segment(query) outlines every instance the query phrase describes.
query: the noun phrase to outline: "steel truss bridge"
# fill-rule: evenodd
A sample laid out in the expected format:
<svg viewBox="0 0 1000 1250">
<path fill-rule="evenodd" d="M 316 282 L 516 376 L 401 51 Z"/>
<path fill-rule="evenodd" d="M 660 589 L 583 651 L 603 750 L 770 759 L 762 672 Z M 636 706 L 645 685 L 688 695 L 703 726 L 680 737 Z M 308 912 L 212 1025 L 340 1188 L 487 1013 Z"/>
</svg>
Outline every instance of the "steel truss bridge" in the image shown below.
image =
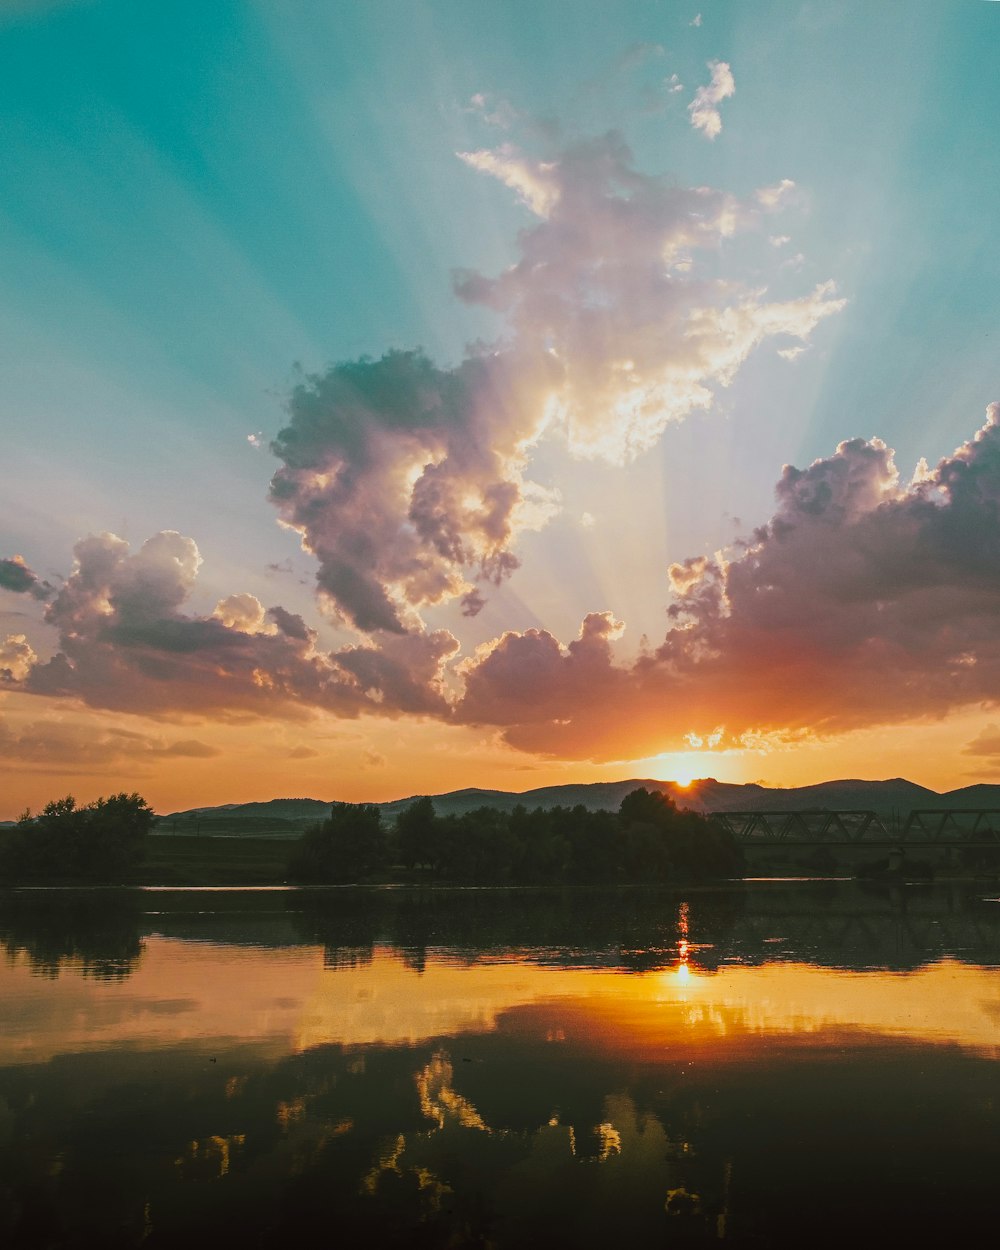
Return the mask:
<svg viewBox="0 0 1000 1250">
<path fill-rule="evenodd" d="M 1000 809 L 914 809 L 907 813 L 888 817 L 873 810 L 829 810 L 710 812 L 707 816 L 731 833 L 741 845 L 833 846 L 874 848 L 927 847 L 1000 848 Z"/>
</svg>

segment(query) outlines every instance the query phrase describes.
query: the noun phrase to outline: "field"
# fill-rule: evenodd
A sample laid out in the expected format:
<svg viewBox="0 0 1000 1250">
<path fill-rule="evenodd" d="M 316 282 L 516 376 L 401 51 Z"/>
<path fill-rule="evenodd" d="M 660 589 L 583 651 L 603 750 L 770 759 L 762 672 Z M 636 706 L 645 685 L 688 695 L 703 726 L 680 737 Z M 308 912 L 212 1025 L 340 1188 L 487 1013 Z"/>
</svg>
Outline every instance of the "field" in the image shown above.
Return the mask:
<svg viewBox="0 0 1000 1250">
<path fill-rule="evenodd" d="M 129 874 L 128 883 L 147 885 L 262 885 L 283 883 L 286 878 L 286 864 L 291 845 L 290 841 L 275 838 L 249 837 L 162 836 L 149 837 L 146 859 Z"/>
</svg>

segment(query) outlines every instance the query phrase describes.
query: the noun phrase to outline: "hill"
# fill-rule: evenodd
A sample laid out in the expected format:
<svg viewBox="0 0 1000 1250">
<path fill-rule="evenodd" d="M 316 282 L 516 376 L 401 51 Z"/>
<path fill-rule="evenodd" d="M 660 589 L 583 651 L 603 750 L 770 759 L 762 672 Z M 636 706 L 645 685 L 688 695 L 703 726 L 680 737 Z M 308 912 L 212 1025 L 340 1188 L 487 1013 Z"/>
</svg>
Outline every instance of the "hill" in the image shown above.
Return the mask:
<svg viewBox="0 0 1000 1250">
<path fill-rule="evenodd" d="M 542 808 L 583 806 L 588 810 L 616 810 L 627 793 L 641 787 L 669 794 L 679 806 L 702 812 L 722 811 L 835 809 L 840 810 L 874 809 L 881 812 L 906 812 L 915 808 L 1000 808 L 1000 785 L 977 784 L 941 794 L 900 777 L 878 781 L 843 779 L 803 787 L 775 788 L 755 784 L 731 784 L 710 778 L 693 781 L 689 786 L 649 779 L 634 778 L 629 780 L 543 787 L 521 792 L 468 788 L 431 796 L 438 815 L 460 815 L 484 806 L 509 812 L 519 805 Z M 328 814 L 332 802 L 308 798 L 284 798 L 267 801 L 188 809 L 161 817 L 157 831 L 161 834 L 197 834 L 203 836 L 249 836 L 291 838 Z M 378 803 L 385 819 L 393 821 L 417 796 Z"/>
</svg>

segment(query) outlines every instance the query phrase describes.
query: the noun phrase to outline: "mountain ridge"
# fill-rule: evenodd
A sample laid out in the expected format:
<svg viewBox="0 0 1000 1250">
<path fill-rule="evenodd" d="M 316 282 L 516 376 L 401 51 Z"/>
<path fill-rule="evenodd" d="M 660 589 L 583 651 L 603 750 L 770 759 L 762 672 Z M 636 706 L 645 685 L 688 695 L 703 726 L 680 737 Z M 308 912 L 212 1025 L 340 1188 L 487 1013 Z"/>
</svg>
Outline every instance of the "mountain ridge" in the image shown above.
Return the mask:
<svg viewBox="0 0 1000 1250">
<path fill-rule="evenodd" d="M 701 812 L 724 811 L 780 811 L 813 809 L 899 811 L 915 809 L 993 807 L 1000 811 L 1000 785 L 980 783 L 940 793 L 903 778 L 877 780 L 841 779 L 800 787 L 769 787 L 754 783 L 725 783 L 709 777 L 692 781 L 688 786 L 653 779 L 633 778 L 614 782 L 570 783 L 518 792 L 470 787 L 430 796 L 439 815 L 460 815 L 484 806 L 509 811 L 517 806 L 550 808 L 556 806 L 617 809 L 625 795 L 640 786 L 667 794 L 679 805 Z M 175 832 L 196 826 L 237 823 L 247 825 L 247 832 L 261 832 L 266 824 L 287 835 L 309 823 L 324 818 L 335 801 L 303 797 L 199 807 L 170 813 L 160 818 L 161 832 L 169 823 Z M 420 794 L 376 803 L 385 818 L 393 821 Z"/>
</svg>

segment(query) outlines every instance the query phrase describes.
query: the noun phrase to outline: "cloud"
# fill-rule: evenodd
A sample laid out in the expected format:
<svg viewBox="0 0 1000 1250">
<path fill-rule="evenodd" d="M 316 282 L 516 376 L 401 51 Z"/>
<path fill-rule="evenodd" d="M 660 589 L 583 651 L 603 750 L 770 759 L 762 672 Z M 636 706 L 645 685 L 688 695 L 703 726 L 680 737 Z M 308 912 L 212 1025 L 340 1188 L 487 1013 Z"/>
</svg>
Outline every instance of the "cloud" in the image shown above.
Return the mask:
<svg viewBox="0 0 1000 1250">
<path fill-rule="evenodd" d="M 730 558 L 698 556 L 674 565 L 669 572 L 677 600 L 670 609 L 671 627 L 659 648 L 630 666 L 616 666 L 606 640 L 586 629 L 594 644 L 578 655 L 541 631 L 505 635 L 466 666 L 466 694 L 457 712 L 460 719 L 499 726 L 512 745 L 565 758 L 635 758 L 676 746 L 691 732 L 703 736 L 722 723 L 729 745 L 748 741 L 746 734 L 834 734 L 862 727 L 944 714 L 961 706 L 1000 704 L 1000 405 L 991 405 L 983 429 L 915 482 L 902 484 L 890 450 L 879 439 L 843 441 L 834 454 L 802 470 L 787 465 L 776 488 L 777 510 Z"/>
<path fill-rule="evenodd" d="M 493 175 L 510 188 L 516 192 L 522 203 L 538 216 L 547 218 L 554 209 L 560 194 L 558 183 L 553 175 L 556 167 L 554 162 L 533 161 L 522 156 L 512 144 L 505 144 L 498 148 L 458 153 L 459 158 L 475 170 Z"/>
<path fill-rule="evenodd" d="M 317 707 L 343 715 L 430 716 L 455 723 L 495 728 L 514 747 L 558 758 L 626 759 L 647 756 L 699 740 L 744 749 L 943 714 L 959 707 L 1000 705 L 1000 405 L 994 404 L 976 436 L 907 483 L 898 474 L 891 450 L 878 439 L 851 439 L 804 469 L 786 465 L 777 484 L 775 513 L 730 551 L 689 557 L 670 566 L 669 627 L 659 647 L 644 647 L 635 663 L 617 663 L 613 649 L 625 626 L 608 610 L 588 613 L 577 638 L 565 646 L 545 629 L 505 633 L 447 672 L 459 646 L 448 632 L 383 633 L 376 642 L 324 652 L 302 618 L 277 605 L 267 610 L 252 595 L 228 595 L 209 617 L 184 612 L 202 560 L 193 541 L 169 531 L 156 535 L 134 554 L 113 534 L 94 535 L 76 545 L 76 567 L 45 610 L 60 635 L 60 650 L 50 661 L 38 662 L 22 635 L 9 638 L 0 653 L 5 681 L 23 691 L 74 698 L 95 707 L 159 715 L 171 712 L 295 716 Z M 196 738 L 167 742 L 95 736 L 81 759 L 107 758 L 112 746 L 124 756 L 208 756 Z M 3 739 L 12 758 L 50 758 L 65 731 L 51 727 Z M 997 742 L 991 729 L 968 746 L 967 754 L 992 755 Z M 465 684 L 458 696 L 448 694 L 456 679 Z"/>
<path fill-rule="evenodd" d="M 32 667 L 37 662 L 37 657 L 24 634 L 7 635 L 0 643 L 0 685 L 4 682 L 21 682 L 27 677 Z"/>
<path fill-rule="evenodd" d="M 154 535 L 134 555 L 119 537 L 106 533 L 85 538 L 75 546 L 76 567 L 45 611 L 45 619 L 59 630 L 59 650 L 49 661 L 32 663 L 17 638 L 8 641 L 2 654 L 22 663 L 15 673 L 9 662 L 4 666 L 28 693 L 78 699 L 90 706 L 151 715 L 173 713 L 300 717 L 314 707 L 349 717 L 368 711 L 383 715 L 448 713 L 442 685 L 444 665 L 459 647 L 447 630 L 387 639 L 381 647 L 355 646 L 324 653 L 301 617 L 277 605 L 267 610 L 250 594 L 232 595 L 220 601 L 211 617 L 184 613 L 202 560 L 194 541 L 170 530 Z"/>
<path fill-rule="evenodd" d="M 305 746 L 298 746 L 288 752 L 288 758 L 295 759 L 307 759 L 319 757 L 320 752 L 312 748 Z"/>
<path fill-rule="evenodd" d="M 303 379 L 290 398 L 288 422 L 271 445 L 280 462 L 270 493 L 282 519 L 318 559 L 317 585 L 328 606 L 362 631 L 411 632 L 421 629 L 420 609 L 459 599 L 470 613 L 481 607 L 486 591 L 518 568 L 517 543 L 523 531 L 541 528 L 560 506 L 557 494 L 530 481 L 530 461 L 542 437 L 571 453 L 619 464 L 653 446 L 667 425 L 713 403 L 714 388 L 728 385 L 751 350 L 773 335 L 806 339 L 820 321 L 844 306 L 827 283 L 791 301 L 769 302 L 765 291 L 714 274 L 720 244 L 740 230 L 756 229 L 767 207 L 754 195 L 745 201 L 709 187 L 687 188 L 638 170 L 625 140 L 615 132 L 566 144 L 535 131 L 530 152 L 513 143 L 457 154 L 467 166 L 510 187 L 534 218 L 518 236 L 516 261 L 494 277 L 466 269 L 455 274 L 454 290 L 464 303 L 489 309 L 503 319 L 504 335 L 493 345 L 476 344 L 454 367 L 439 367 L 419 351 L 391 351 L 379 359 L 362 358 Z M 703 256 L 714 273 L 700 273 Z"/>
<path fill-rule="evenodd" d="M 981 757 L 985 757 L 1000 761 L 1000 727 L 995 723 L 989 723 L 976 738 L 967 743 L 963 749 L 963 754 Z"/>
<path fill-rule="evenodd" d="M 379 359 L 342 364 L 301 384 L 291 398 L 289 423 L 271 446 L 283 464 L 272 479 L 271 496 L 285 523 L 300 531 L 305 546 L 319 559 L 318 587 L 331 603 L 360 629 L 402 633 L 417 626 L 410 609 L 467 594 L 473 588 L 468 577 L 498 583 L 519 565 L 510 547 L 519 529 L 544 523 L 552 504 L 551 495 L 524 480 L 525 448 L 540 432 L 543 416 L 541 402 L 552 367 L 544 353 L 472 356 L 454 370 L 439 369 L 420 353 L 396 351 Z"/>
<path fill-rule="evenodd" d="M 791 179 L 782 179 L 779 183 L 758 189 L 755 193 L 755 197 L 758 203 L 766 209 L 774 210 L 784 206 L 794 195 L 797 190 L 796 184 Z M 769 239 L 773 246 L 782 246 L 791 240 L 786 236 L 776 236 Z"/>
<path fill-rule="evenodd" d="M 566 739 L 565 729 L 579 721 L 595 722 L 598 708 L 605 718 L 629 698 L 630 673 L 613 665 L 610 644 L 624 628 L 609 612 L 587 614 L 578 638 L 563 648 L 549 631 L 532 629 L 523 633 L 507 632 L 499 640 L 480 649 L 476 657 L 462 667 L 467 685 L 457 712 L 459 719 L 473 724 L 503 725 L 507 739 L 514 745 L 545 751 L 542 741 L 546 729 L 554 731 L 554 740 Z"/>
<path fill-rule="evenodd" d="M 688 108 L 692 126 L 703 133 L 710 139 L 714 139 L 722 131 L 722 122 L 718 104 L 735 94 L 735 81 L 729 64 L 721 61 L 712 61 L 707 64 L 712 74 L 709 84 L 698 88 L 692 101 Z"/>
<path fill-rule="evenodd" d="M 189 739 L 175 742 L 156 753 L 168 756 L 190 758 L 213 758 L 222 754 L 221 750 L 198 740 Z"/>
<path fill-rule="evenodd" d="M 46 581 L 41 580 L 18 554 L 10 558 L 0 558 L 0 588 L 17 593 L 26 593 L 35 599 L 44 601 L 50 597 L 54 588 Z"/>
<path fill-rule="evenodd" d="M 546 377 L 545 420 L 565 437 L 572 453 L 620 463 L 654 445 L 667 425 L 712 402 L 712 386 L 729 384 L 752 349 L 770 335 L 785 333 L 807 338 L 819 321 L 843 307 L 829 282 L 788 303 L 767 303 L 765 290 L 747 288 L 734 281 L 706 282 L 694 261 L 699 253 L 712 253 L 739 230 L 755 226 L 762 206 L 706 187 L 689 188 L 637 171 L 625 139 L 613 132 L 562 150 L 546 167 L 552 196 L 539 222 L 519 236 L 520 259 L 494 279 L 466 271 L 456 277 L 459 297 L 505 315 L 515 344 L 545 345 L 553 367 Z"/>
<path fill-rule="evenodd" d="M 474 114 L 487 124 L 508 131 L 522 116 L 505 98 L 494 96 L 488 93 L 479 92 L 471 96 L 464 111 Z"/>
<path fill-rule="evenodd" d="M 85 774 L 115 767 L 146 766 L 158 759 L 184 758 L 207 759 L 222 754 L 218 749 L 195 739 L 168 742 L 159 736 L 66 719 L 56 716 L 15 725 L 0 716 L 0 757 L 4 765 L 41 771 L 56 768 Z"/>
<path fill-rule="evenodd" d="M 58 591 L 41 583 L 20 560 L 2 566 L 14 588 L 46 598 L 45 620 L 60 633 L 56 655 L 38 662 L 20 634 L 5 644 L 4 681 L 30 693 L 75 699 L 89 706 L 158 716 L 301 717 L 318 708 L 351 718 L 364 713 L 452 718 L 454 680 L 447 671 L 459 645 L 447 630 L 428 631 L 420 610 L 456 600 L 470 618 L 482 609 L 487 591 L 517 570 L 519 535 L 543 526 L 561 505 L 558 492 L 530 480 L 531 459 L 543 438 L 551 450 L 621 464 L 654 446 L 667 426 L 710 404 L 754 349 L 769 338 L 806 342 L 818 323 L 844 306 L 829 282 L 790 300 L 769 301 L 766 290 L 717 275 L 720 249 L 738 231 L 757 229 L 793 184 L 782 183 L 742 199 L 707 186 L 690 187 L 640 171 L 620 133 L 563 143 L 555 128 L 533 128 L 530 153 L 512 143 L 459 155 L 468 167 L 511 188 L 532 213 L 508 268 L 492 276 L 467 269 L 453 276 L 458 299 L 498 314 L 504 331 L 493 345 L 474 344 L 457 364 L 441 368 L 416 349 L 346 362 L 302 379 L 289 398 L 287 423 L 270 446 L 279 462 L 269 493 L 281 519 L 317 560 L 317 585 L 322 605 L 369 637 L 363 644 L 326 652 L 301 616 L 242 592 L 222 597 L 208 616 L 191 611 L 202 556 L 193 540 L 170 530 L 154 535 L 135 553 L 114 534 L 90 535 L 75 546 L 76 568 Z M 494 679 L 515 652 L 551 676 L 551 701 L 569 697 L 581 672 L 622 698 L 637 680 L 616 670 L 609 650 L 619 627 L 609 613 L 593 613 L 568 649 L 547 634 L 507 636 L 466 670 L 470 682 L 459 713 L 517 730 L 517 722 L 490 721 L 490 691 L 514 708 L 518 682 L 504 693 Z M 728 67 L 718 62 L 712 81 L 726 95 Z"/>
</svg>

